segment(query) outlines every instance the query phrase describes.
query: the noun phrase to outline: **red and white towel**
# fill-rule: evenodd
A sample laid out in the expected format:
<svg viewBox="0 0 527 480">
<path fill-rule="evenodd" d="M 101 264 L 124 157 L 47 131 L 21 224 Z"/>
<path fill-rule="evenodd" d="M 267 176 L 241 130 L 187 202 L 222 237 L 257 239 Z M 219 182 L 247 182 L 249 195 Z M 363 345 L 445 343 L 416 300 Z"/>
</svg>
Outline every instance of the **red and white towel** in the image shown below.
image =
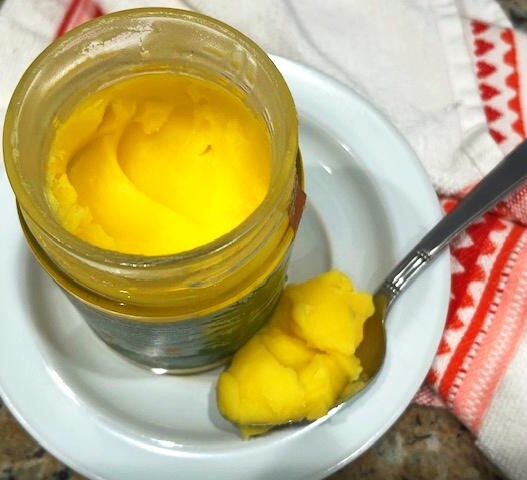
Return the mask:
<svg viewBox="0 0 527 480">
<path fill-rule="evenodd" d="M 0 10 L 0 117 L 2 121 L 11 92 L 30 61 L 56 36 L 85 21 L 109 11 L 148 5 L 195 9 L 228 22 L 256 40 L 268 51 L 309 64 L 353 86 L 383 108 L 413 146 L 428 172 L 447 212 L 527 134 L 527 35 L 513 31 L 507 18 L 493 0 L 305 0 L 255 2 L 248 0 L 172 0 L 6 0 Z M 427 382 L 416 400 L 427 404 L 445 404 L 476 436 L 480 446 L 510 478 L 527 479 L 527 341 L 527 186 L 466 230 L 452 245 L 452 294 L 445 332 Z"/>
</svg>

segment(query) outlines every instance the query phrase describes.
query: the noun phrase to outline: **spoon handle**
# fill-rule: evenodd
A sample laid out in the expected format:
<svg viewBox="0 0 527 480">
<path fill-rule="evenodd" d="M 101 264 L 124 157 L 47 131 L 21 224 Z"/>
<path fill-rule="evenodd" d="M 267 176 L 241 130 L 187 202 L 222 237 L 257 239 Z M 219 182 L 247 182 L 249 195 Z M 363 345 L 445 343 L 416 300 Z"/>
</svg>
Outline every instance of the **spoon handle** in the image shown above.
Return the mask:
<svg viewBox="0 0 527 480">
<path fill-rule="evenodd" d="M 457 206 L 452 212 L 442 218 L 403 259 L 391 272 L 378 290 L 387 295 L 389 305 L 393 301 L 418 273 L 436 257 L 463 228 L 486 212 L 505 196 L 527 179 L 527 140 L 524 140 L 495 167 Z"/>
</svg>

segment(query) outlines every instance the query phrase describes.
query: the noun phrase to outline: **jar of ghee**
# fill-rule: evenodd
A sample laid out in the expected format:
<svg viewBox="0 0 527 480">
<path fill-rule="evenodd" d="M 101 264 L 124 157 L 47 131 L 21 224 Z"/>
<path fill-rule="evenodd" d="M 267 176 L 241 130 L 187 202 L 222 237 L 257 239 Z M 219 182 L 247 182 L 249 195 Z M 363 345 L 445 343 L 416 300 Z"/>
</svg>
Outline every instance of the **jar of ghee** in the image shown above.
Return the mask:
<svg viewBox="0 0 527 480">
<path fill-rule="evenodd" d="M 204 370 L 225 362 L 262 324 L 271 313 L 283 288 L 290 249 L 303 206 L 302 169 L 298 148 L 298 129 L 295 107 L 286 83 L 269 57 L 253 42 L 229 26 L 200 14 L 174 9 L 151 8 L 125 11 L 101 17 L 74 30 L 50 45 L 31 65 L 18 84 L 7 111 L 3 140 L 6 169 L 16 197 L 22 229 L 35 256 L 46 271 L 66 292 L 96 334 L 111 347 L 133 361 L 159 372 L 188 373 Z M 66 115 L 83 98 L 115 81 L 135 75 L 156 72 L 182 73 L 233 87 L 244 93 L 247 104 L 265 119 L 271 138 L 271 177 L 269 189 L 263 201 L 250 216 L 237 227 L 212 242 L 188 251 L 162 256 L 145 256 L 106 250 L 87 243 L 67 231 L 51 211 L 45 194 L 46 162 L 52 140 L 54 119 Z"/>
</svg>

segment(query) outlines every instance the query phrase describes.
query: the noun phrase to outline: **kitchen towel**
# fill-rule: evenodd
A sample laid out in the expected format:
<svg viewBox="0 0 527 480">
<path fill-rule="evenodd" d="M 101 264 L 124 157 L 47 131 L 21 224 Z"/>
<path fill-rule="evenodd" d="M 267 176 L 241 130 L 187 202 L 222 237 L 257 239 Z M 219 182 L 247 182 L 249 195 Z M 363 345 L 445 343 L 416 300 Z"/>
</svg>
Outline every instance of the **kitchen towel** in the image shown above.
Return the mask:
<svg viewBox="0 0 527 480">
<path fill-rule="evenodd" d="M 416 151 L 448 211 L 525 136 L 524 116 L 527 112 L 527 35 L 514 31 L 498 4 L 491 0 L 299 0 L 269 0 L 263 3 L 247 0 L 6 0 L 0 10 L 0 117 L 2 121 L 12 89 L 31 60 L 55 37 L 86 20 L 111 11 L 142 6 L 167 6 L 196 10 L 224 20 L 256 40 L 266 50 L 312 66 L 352 86 L 386 112 Z M 527 381 L 522 370 L 527 364 L 527 189 L 522 189 L 466 230 L 452 245 L 452 294 L 445 332 L 426 384 L 417 399 L 429 403 L 444 403 L 475 434 L 479 445 L 511 479 L 527 479 Z"/>
</svg>

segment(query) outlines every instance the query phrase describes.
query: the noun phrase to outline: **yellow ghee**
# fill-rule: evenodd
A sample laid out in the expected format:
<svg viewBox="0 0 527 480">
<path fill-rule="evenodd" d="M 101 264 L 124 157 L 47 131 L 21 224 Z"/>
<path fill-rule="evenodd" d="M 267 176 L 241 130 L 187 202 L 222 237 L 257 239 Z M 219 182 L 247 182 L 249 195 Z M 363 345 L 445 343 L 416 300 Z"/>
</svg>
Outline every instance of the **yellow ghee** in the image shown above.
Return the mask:
<svg viewBox="0 0 527 480">
<path fill-rule="evenodd" d="M 142 74 L 122 80 L 90 95 L 78 104 L 64 121 L 56 120 L 54 137 L 47 165 L 47 197 L 54 212 L 63 226 L 76 236 L 96 246 L 129 254 L 162 255 L 186 251 L 213 241 L 241 224 L 262 202 L 269 188 L 271 161 L 270 136 L 264 120 L 245 103 L 241 93 L 199 78 L 171 73 Z"/>
<path fill-rule="evenodd" d="M 314 420 L 326 414 L 359 378 L 362 370 L 359 359 L 354 355 L 363 337 L 363 325 L 374 309 L 371 295 L 355 291 L 349 277 L 338 271 L 330 271 L 301 284 L 287 286 L 270 321 L 245 344 L 235 355 L 229 368 L 221 374 L 217 388 L 219 410 L 223 416 L 239 425 L 246 436 L 262 433 L 268 429 L 250 427 L 256 424 L 280 424 L 292 420 Z"/>
</svg>

